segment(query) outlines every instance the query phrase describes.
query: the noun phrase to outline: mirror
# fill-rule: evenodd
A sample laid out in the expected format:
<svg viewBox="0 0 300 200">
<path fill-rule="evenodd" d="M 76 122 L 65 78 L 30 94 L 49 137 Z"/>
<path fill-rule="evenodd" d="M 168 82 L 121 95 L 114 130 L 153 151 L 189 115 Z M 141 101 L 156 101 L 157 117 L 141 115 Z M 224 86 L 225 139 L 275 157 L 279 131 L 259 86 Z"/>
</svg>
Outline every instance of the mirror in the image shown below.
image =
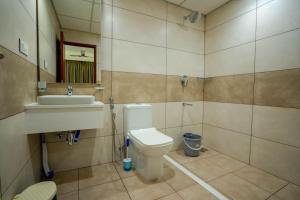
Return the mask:
<svg viewBox="0 0 300 200">
<path fill-rule="evenodd" d="M 39 80 L 49 83 L 57 83 L 88 84 L 99 83 L 101 82 L 101 78 L 99 66 L 99 54 L 100 44 L 101 0 L 36 0 L 37 2 L 38 48 Z"/>
</svg>

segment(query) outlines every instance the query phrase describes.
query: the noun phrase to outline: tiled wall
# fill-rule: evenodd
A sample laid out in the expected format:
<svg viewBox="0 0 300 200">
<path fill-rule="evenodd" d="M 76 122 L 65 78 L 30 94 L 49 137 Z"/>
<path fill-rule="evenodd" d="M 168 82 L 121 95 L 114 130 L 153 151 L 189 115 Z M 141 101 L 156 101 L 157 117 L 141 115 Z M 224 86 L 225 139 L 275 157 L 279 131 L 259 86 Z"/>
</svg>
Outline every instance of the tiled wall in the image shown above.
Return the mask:
<svg viewBox="0 0 300 200">
<path fill-rule="evenodd" d="M 300 15 L 300 1 L 296 0 L 251 0 L 237 1 L 233 0 L 208 15 L 206 19 L 205 48 L 206 53 L 205 58 L 204 108 L 204 143 L 209 146 L 219 151 L 297 184 L 300 184 L 300 139 L 299 135 L 300 121 Z"/>
<path fill-rule="evenodd" d="M 98 164 L 112 161 L 112 143 L 111 116 L 109 106 L 109 98 L 111 94 L 116 104 L 118 134 L 123 133 L 123 104 L 132 103 L 149 103 L 153 105 L 153 120 L 154 126 L 175 139 L 174 149 L 180 147 L 182 133 L 189 131 L 202 134 L 203 87 L 204 67 L 204 16 L 196 25 L 186 21 L 183 26 L 183 16 L 191 12 L 160 0 L 104 0 L 102 7 L 102 31 L 100 48 L 101 81 L 106 90 L 101 92 L 93 90 L 93 86 L 89 87 L 75 87 L 74 93 L 93 94 L 105 103 L 105 129 L 83 131 L 80 143 L 72 146 L 67 146 L 62 140 L 58 140 L 55 134 L 48 134 L 48 142 L 50 163 L 54 170 L 58 171 Z M 66 87 L 55 84 L 49 87 L 49 93 L 64 93 Z M 180 81 L 180 75 L 189 75 L 188 87 L 182 88 Z M 182 102 L 191 102 L 194 107 L 187 107 L 183 109 Z"/>
<path fill-rule="evenodd" d="M 24 104 L 30 103 L 36 101 L 36 84 L 37 80 L 36 51 L 36 29 L 35 0 L 28 1 L 16 0 L 0 0 L 0 53 L 4 55 L 4 59 L 0 59 L 0 183 L 0 195 L 2 200 L 8 200 L 12 199 L 14 195 L 20 192 L 28 186 L 40 180 L 40 174 L 41 170 L 40 163 L 40 154 L 39 135 L 33 135 L 29 136 L 25 135 L 24 120 Z M 18 41 L 20 37 L 27 42 L 29 49 L 29 55 L 25 56 L 19 53 Z"/>
</svg>

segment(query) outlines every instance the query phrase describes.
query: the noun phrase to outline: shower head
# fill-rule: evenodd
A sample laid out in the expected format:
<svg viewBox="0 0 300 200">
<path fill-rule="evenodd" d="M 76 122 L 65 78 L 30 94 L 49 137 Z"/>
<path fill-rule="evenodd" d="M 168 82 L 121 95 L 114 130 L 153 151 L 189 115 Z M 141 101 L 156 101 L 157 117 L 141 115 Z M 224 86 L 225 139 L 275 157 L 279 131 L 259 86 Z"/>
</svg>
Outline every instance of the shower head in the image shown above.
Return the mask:
<svg viewBox="0 0 300 200">
<path fill-rule="evenodd" d="M 199 12 L 197 11 L 192 11 L 191 14 L 190 14 L 186 16 L 184 16 L 184 20 L 190 19 L 188 20 L 192 23 L 195 23 L 199 16 Z"/>
</svg>

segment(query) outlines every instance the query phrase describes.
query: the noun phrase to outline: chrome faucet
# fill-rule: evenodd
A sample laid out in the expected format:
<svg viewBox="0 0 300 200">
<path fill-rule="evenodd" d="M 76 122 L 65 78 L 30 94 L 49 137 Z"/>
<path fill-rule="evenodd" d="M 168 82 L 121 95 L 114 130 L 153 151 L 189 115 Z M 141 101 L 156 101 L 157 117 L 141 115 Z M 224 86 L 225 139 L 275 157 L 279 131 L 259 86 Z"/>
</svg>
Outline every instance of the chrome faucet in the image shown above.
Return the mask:
<svg viewBox="0 0 300 200">
<path fill-rule="evenodd" d="M 67 94 L 68 96 L 72 96 L 73 94 L 73 87 L 70 85 L 68 85 L 67 90 Z"/>
</svg>

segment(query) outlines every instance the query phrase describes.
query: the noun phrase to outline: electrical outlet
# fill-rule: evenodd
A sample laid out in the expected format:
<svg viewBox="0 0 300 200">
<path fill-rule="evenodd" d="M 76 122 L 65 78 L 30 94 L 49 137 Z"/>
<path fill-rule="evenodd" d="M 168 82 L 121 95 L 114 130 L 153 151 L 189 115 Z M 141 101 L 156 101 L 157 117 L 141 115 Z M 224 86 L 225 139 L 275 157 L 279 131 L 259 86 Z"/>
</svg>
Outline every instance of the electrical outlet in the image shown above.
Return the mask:
<svg viewBox="0 0 300 200">
<path fill-rule="evenodd" d="M 19 51 L 26 56 L 28 56 L 29 52 L 29 49 L 28 45 L 23 39 L 19 38 Z"/>
</svg>

